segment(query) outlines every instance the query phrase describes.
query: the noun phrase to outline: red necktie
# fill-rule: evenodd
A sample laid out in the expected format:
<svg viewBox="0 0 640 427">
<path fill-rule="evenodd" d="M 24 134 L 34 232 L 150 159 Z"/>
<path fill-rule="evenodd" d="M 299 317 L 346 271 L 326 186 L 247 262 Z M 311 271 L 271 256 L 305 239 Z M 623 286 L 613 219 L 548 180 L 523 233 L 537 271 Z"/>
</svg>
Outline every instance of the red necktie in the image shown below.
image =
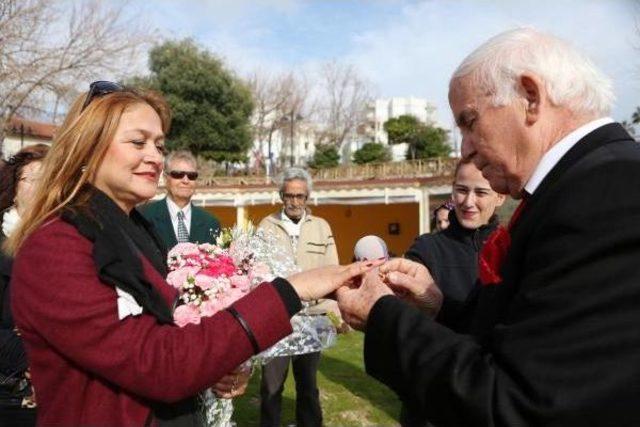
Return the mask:
<svg viewBox="0 0 640 427">
<path fill-rule="evenodd" d="M 528 194 L 524 193 L 520 203 L 514 212 L 506 229 L 500 226 L 490 234 L 480 253 L 479 260 L 479 278 L 482 285 L 484 286 L 500 284 L 502 282 L 501 269 L 509 249 L 511 243 L 510 232 L 519 218 L 525 206 Z"/>
<path fill-rule="evenodd" d="M 509 222 L 508 226 L 508 230 L 510 231 L 519 218 L 526 204 L 529 197 L 528 193 L 524 192 L 523 191 L 523 196 L 519 204 L 514 211 Z"/>
</svg>

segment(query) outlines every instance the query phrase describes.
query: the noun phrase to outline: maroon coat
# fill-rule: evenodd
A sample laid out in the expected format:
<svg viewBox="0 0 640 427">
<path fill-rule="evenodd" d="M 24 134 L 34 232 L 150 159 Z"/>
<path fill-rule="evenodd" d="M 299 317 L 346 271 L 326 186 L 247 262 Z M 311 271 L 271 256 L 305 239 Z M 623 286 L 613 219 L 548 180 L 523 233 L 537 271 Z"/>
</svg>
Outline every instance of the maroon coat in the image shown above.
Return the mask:
<svg viewBox="0 0 640 427">
<path fill-rule="evenodd" d="M 142 426 L 148 418 L 152 401 L 175 402 L 191 396 L 212 385 L 253 354 L 252 346 L 240 324 L 228 312 L 221 312 L 212 317 L 203 319 L 199 325 L 189 325 L 183 328 L 159 324 L 149 313 L 118 320 L 117 296 L 113 287 L 100 283 L 92 256 L 93 244 L 79 234 L 75 227 L 57 218 L 40 228 L 26 240 L 15 259 L 12 281 L 12 302 L 15 321 L 24 338 L 38 403 L 38 424 L 66 426 Z M 250 326 L 261 349 L 267 348 L 291 332 L 288 311 L 277 290 L 271 284 L 264 284 L 233 305 Z M 145 274 L 171 306 L 176 294 L 147 260 L 143 259 Z"/>
</svg>

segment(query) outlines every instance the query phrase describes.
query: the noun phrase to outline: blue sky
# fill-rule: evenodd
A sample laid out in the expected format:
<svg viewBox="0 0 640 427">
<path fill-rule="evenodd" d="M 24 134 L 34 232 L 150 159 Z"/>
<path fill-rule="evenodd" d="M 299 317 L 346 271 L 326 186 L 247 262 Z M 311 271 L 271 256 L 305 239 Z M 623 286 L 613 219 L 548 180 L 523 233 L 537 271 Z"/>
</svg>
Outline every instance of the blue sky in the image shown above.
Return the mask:
<svg viewBox="0 0 640 427">
<path fill-rule="evenodd" d="M 373 85 L 375 92 L 379 97 L 414 96 L 426 98 L 437 105 L 439 119 L 445 123 L 452 123 L 447 103 L 448 78 L 458 64 L 470 51 L 492 35 L 516 26 L 528 25 L 553 33 L 570 41 L 587 54 L 613 79 L 617 100 L 613 115 L 617 120 L 627 119 L 640 102 L 640 3 L 632 0 L 442 0 L 420 1 L 382 0 L 358 1 L 250 0 L 194 0 L 190 1 L 158 0 L 152 2 L 129 0 L 129 11 L 139 17 L 161 37 L 172 38 L 191 37 L 226 60 L 228 67 L 243 76 L 257 70 L 274 73 L 289 70 L 299 70 L 310 74 L 319 63 L 332 59 L 353 64 Z"/>
</svg>

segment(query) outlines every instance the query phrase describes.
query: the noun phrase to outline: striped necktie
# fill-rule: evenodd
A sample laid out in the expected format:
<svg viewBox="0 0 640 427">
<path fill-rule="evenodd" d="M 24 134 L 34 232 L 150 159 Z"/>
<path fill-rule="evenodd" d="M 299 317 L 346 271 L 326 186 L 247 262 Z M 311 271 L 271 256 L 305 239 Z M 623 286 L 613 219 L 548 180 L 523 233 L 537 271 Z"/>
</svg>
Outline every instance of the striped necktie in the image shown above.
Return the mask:
<svg viewBox="0 0 640 427">
<path fill-rule="evenodd" d="M 189 240 L 189 235 L 184 219 L 185 215 L 182 211 L 178 211 L 177 216 L 178 219 L 177 238 L 178 243 L 182 243 L 190 241 Z"/>
</svg>

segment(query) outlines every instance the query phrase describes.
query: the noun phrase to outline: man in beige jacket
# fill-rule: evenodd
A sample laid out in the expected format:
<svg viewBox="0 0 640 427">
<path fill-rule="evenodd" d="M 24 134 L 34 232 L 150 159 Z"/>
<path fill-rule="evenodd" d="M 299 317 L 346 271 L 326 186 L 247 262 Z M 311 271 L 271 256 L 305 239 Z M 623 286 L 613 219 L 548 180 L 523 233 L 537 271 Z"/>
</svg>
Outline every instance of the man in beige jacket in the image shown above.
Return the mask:
<svg viewBox="0 0 640 427">
<path fill-rule="evenodd" d="M 311 215 L 306 206 L 312 185 L 311 176 L 302 168 L 289 168 L 283 172 L 280 187 L 280 196 L 283 202 L 283 209 L 264 218 L 258 228 L 270 231 L 282 246 L 291 256 L 302 271 L 322 266 L 338 264 L 338 255 L 331 228 L 324 219 Z M 297 427 L 322 426 L 322 415 L 316 378 L 320 357 L 320 351 L 296 356 L 276 358 L 263 367 L 261 386 L 261 427 L 273 427 L 280 426 L 282 392 L 291 359 L 296 385 L 296 423 Z M 324 315 L 336 302 L 325 300 L 309 307 L 307 311 L 309 315 Z"/>
</svg>

